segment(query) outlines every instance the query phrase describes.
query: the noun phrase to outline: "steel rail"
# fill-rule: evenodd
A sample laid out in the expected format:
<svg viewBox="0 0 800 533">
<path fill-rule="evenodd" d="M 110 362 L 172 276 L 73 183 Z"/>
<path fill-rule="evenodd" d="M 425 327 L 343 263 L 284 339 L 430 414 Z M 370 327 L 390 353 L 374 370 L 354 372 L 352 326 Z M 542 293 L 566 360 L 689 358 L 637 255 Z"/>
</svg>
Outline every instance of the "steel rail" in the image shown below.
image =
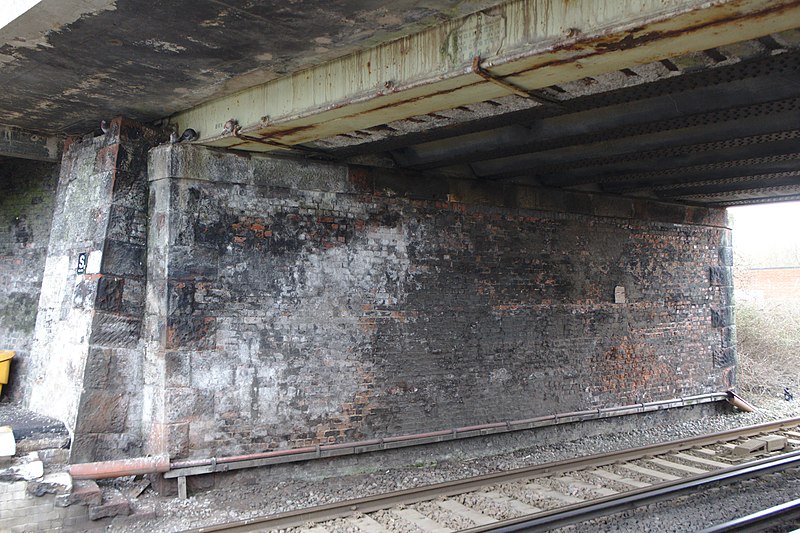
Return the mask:
<svg viewBox="0 0 800 533">
<path fill-rule="evenodd" d="M 704 529 L 698 533 L 720 533 L 735 532 L 740 533 L 759 532 L 764 530 L 766 526 L 772 525 L 778 519 L 782 520 L 800 517 L 800 499 L 796 499 L 791 501 L 742 517 Z"/>
<path fill-rule="evenodd" d="M 264 517 L 260 517 L 188 530 L 186 533 L 200 533 L 220 531 L 244 532 L 286 528 L 313 522 L 320 522 L 349 516 L 355 513 L 369 513 L 400 504 L 411 504 L 436 498 L 440 496 L 449 496 L 472 491 L 491 484 L 539 477 L 622 461 L 628 461 L 648 456 L 713 444 L 741 437 L 746 437 L 800 426 L 800 418 L 792 418 L 667 442 L 659 443 L 625 450 L 608 452 L 526 467 L 509 471 L 487 474 L 463 480 L 459 480 L 354 499 L 308 508 L 284 512 Z"/>
<path fill-rule="evenodd" d="M 462 533 L 476 533 L 480 532 L 509 533 L 524 531 L 545 531 L 566 526 L 617 513 L 701 490 L 711 485 L 719 485 L 728 484 L 800 466 L 800 450 L 786 454 L 746 463 L 715 471 L 628 492 L 620 496 L 611 496 L 568 506 L 545 512 L 495 523 L 489 526 L 476 527 L 462 530 Z"/>
</svg>

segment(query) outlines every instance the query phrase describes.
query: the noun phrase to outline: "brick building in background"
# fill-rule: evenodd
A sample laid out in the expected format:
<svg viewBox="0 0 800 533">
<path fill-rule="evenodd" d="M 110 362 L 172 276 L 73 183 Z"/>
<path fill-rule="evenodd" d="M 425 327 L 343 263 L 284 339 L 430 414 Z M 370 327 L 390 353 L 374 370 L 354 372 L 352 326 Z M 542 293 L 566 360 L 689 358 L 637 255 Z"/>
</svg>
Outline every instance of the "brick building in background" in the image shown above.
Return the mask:
<svg viewBox="0 0 800 533">
<path fill-rule="evenodd" d="M 765 267 L 737 270 L 735 274 L 736 289 L 735 293 L 737 300 L 760 302 L 793 303 L 800 305 L 800 266 L 789 266 L 787 267 Z"/>
</svg>

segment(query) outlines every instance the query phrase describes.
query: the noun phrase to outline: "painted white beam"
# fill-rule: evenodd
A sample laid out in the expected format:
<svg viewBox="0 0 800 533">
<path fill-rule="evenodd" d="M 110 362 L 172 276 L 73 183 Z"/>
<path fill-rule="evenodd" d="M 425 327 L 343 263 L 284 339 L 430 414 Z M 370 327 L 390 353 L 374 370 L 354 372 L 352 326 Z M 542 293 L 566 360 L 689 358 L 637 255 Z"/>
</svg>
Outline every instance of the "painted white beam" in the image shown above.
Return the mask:
<svg viewBox="0 0 800 533">
<path fill-rule="evenodd" d="M 473 67 L 474 57 L 481 57 L 480 66 L 508 84 L 528 91 L 583 78 L 800 27 L 800 0 L 516 0 L 404 38 L 368 49 L 204 104 L 171 117 L 180 128 L 191 127 L 198 131 L 203 144 L 257 151 L 277 150 L 279 145 L 293 145 L 511 94 L 513 90 L 479 76 Z M 230 117 L 238 120 L 247 136 L 267 139 L 273 145 L 244 140 L 231 135 L 222 135 L 223 126 Z"/>
</svg>

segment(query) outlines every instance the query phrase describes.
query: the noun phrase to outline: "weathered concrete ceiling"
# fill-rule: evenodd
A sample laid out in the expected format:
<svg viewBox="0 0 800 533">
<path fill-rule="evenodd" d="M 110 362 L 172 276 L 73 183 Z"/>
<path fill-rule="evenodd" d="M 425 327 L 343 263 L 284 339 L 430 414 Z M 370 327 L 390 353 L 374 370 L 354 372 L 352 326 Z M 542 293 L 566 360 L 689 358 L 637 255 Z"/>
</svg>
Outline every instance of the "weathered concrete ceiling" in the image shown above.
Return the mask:
<svg viewBox="0 0 800 533">
<path fill-rule="evenodd" d="M 124 115 L 142 121 L 152 121 L 223 95 L 389 40 L 408 34 L 498 3 L 499 0 L 308 0 L 171 0 L 163 3 L 141 0 L 45 0 L 0 31 L 0 123 L 43 132 L 83 133 L 96 126 L 100 118 Z"/>
</svg>

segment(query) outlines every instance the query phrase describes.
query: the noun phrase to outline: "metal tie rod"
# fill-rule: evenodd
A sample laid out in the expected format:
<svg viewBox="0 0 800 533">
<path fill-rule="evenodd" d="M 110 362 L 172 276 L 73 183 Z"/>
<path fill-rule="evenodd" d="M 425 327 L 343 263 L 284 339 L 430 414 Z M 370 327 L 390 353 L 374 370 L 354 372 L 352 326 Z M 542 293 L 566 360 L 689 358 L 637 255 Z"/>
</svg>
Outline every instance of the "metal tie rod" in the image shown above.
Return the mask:
<svg viewBox="0 0 800 533">
<path fill-rule="evenodd" d="M 632 509 L 644 505 L 672 498 L 682 493 L 692 492 L 711 484 L 720 483 L 730 483 L 764 475 L 772 472 L 784 470 L 793 467 L 800 466 L 800 450 L 773 458 L 769 458 L 734 466 L 723 470 L 663 484 L 655 489 L 640 489 L 631 494 L 620 497 L 609 497 L 598 501 L 572 505 L 566 508 L 554 510 L 534 518 L 520 518 L 508 520 L 491 525 L 467 529 L 463 533 L 491 532 L 498 533 L 508 533 L 533 530 L 544 531 Z"/>
</svg>

